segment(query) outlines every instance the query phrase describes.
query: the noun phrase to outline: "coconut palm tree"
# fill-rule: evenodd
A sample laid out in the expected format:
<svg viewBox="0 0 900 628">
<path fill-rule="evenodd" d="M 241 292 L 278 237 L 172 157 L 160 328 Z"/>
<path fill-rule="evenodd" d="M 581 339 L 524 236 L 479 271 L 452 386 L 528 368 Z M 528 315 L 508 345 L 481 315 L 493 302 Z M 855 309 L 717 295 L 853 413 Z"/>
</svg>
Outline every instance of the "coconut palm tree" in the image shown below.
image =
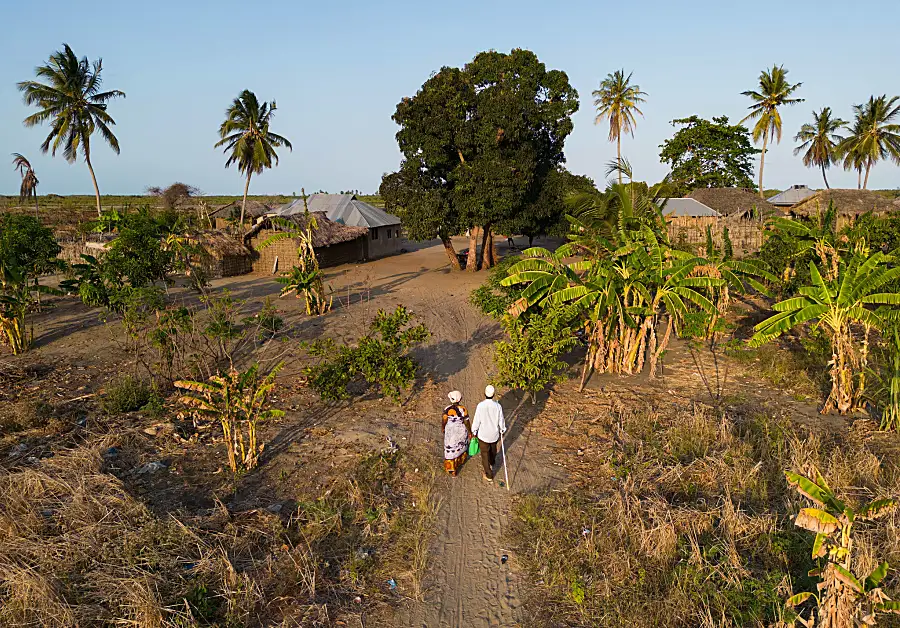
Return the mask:
<svg viewBox="0 0 900 628">
<path fill-rule="evenodd" d="M 749 90 L 741 93 L 751 98 L 754 102 L 749 108 L 751 111 L 741 122 L 756 120 L 752 133 L 755 142 L 763 141 L 760 160 L 759 181 L 759 191 L 760 197 L 764 198 L 763 175 L 766 150 L 770 140 L 781 141 L 782 129 L 782 122 L 779 107 L 796 104 L 804 100 L 790 97 L 803 83 L 792 84 L 788 83 L 786 78 L 788 71 L 781 66 L 773 65 L 772 70 L 762 70 L 759 79 L 759 91 Z"/>
<path fill-rule="evenodd" d="M 22 155 L 18 153 L 13 153 L 13 161 L 14 169 L 18 171 L 22 177 L 20 189 L 20 202 L 24 202 L 28 198 L 33 197 L 35 202 L 35 218 L 38 214 L 38 202 L 36 189 L 39 182 L 33 169 L 29 161 Z"/>
<path fill-rule="evenodd" d="M 271 168 L 278 163 L 278 156 L 274 149 L 283 146 L 292 149 L 291 143 L 285 138 L 269 131 L 269 125 L 277 106 L 275 101 L 260 104 L 255 94 L 248 90 L 243 90 L 226 111 L 226 117 L 219 130 L 221 140 L 214 145 L 218 148 L 222 146 L 229 155 L 225 165 L 227 169 L 231 164 L 236 163 L 240 172 L 246 176 L 246 180 L 240 219 L 240 223 L 243 229 L 247 196 L 252 175 L 262 173 L 264 169 Z"/>
<path fill-rule="evenodd" d="M 844 168 L 856 168 L 860 177 L 865 169 L 865 176 L 862 182 L 862 189 L 866 189 L 871 168 L 880 160 L 889 159 L 900 165 L 900 123 L 900 97 L 895 96 L 889 99 L 885 94 L 878 97 L 872 96 L 867 103 L 854 106 L 856 117 L 851 135 L 840 146 L 844 156 Z"/>
<path fill-rule="evenodd" d="M 599 89 L 592 92 L 597 113 L 594 124 L 599 124 L 606 119 L 610 120 L 609 141 L 617 141 L 617 162 L 622 163 L 621 148 L 621 137 L 623 132 L 633 135 L 636 124 L 634 113 L 643 114 L 637 105 L 645 102 L 646 93 L 640 90 L 639 85 L 631 85 L 632 72 L 626 77 L 623 70 L 617 70 L 606 77 L 601 83 Z M 619 172 L 619 183 L 622 184 L 622 173 Z"/>
<path fill-rule="evenodd" d="M 91 138 L 96 129 L 117 155 L 120 151 L 119 143 L 111 128 L 116 123 L 107 111 L 108 101 L 125 96 L 124 92 L 117 90 L 101 91 L 102 59 L 90 63 L 86 56 L 78 59 L 68 44 L 63 44 L 63 50 L 53 53 L 46 64 L 37 67 L 35 71 L 37 78 L 45 81 L 24 81 L 17 84 L 26 104 L 37 106 L 40 110 L 23 121 L 26 127 L 31 127 L 48 121 L 51 125 L 51 130 L 41 147 L 43 152 L 50 150 L 53 156 L 62 147 L 63 156 L 71 163 L 75 161 L 80 149 L 91 175 L 95 192 L 98 216 L 102 214 L 99 188 L 91 160 Z"/>
<path fill-rule="evenodd" d="M 804 124 L 795 136 L 794 140 L 802 143 L 794 149 L 794 156 L 806 151 L 803 156 L 803 164 L 808 167 L 820 167 L 826 187 L 830 189 L 825 170 L 840 159 L 838 147 L 845 138 L 837 133 L 849 123 L 839 118 L 833 118 L 830 107 L 825 107 L 819 112 L 813 112 L 813 122 Z"/>
</svg>

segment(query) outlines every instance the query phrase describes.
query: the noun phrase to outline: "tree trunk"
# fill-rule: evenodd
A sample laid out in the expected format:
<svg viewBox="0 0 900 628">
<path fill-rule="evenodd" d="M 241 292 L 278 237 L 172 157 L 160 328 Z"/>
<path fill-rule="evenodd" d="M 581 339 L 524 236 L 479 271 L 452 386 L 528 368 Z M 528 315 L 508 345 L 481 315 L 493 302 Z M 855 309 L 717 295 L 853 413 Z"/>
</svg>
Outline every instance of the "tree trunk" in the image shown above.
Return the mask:
<svg viewBox="0 0 900 628">
<path fill-rule="evenodd" d="M 767 148 L 768 134 L 767 130 L 763 135 L 763 146 L 760 159 L 759 184 L 759 194 L 761 198 L 765 199 L 765 195 L 763 185 L 763 179 L 765 156 Z"/>
<path fill-rule="evenodd" d="M 862 188 L 862 168 L 857 168 L 858 172 L 858 184 L 857 188 L 860 189 Z"/>
<path fill-rule="evenodd" d="M 240 232 L 243 236 L 244 230 L 244 224 L 246 203 L 247 199 L 252 172 L 248 172 L 243 198 L 240 217 Z"/>
<path fill-rule="evenodd" d="M 98 218 L 102 216 L 100 193 L 98 184 L 90 159 L 90 153 L 87 144 L 85 147 L 85 160 L 92 178 L 94 189 L 95 189 L 96 205 L 98 213 Z"/>
<path fill-rule="evenodd" d="M 659 358 L 666 349 L 670 339 L 673 328 L 673 319 L 671 315 L 668 315 L 666 330 L 664 336 L 651 356 L 650 364 L 649 365 L 650 369 L 648 374 L 649 378 L 654 379 L 656 376 L 657 366 Z"/>
<path fill-rule="evenodd" d="M 622 178 L 622 172 L 621 168 L 622 164 L 621 159 L 621 128 L 617 135 L 617 154 L 618 176 L 618 182 L 620 185 L 623 183 Z"/>
<path fill-rule="evenodd" d="M 442 243 L 450 261 L 451 267 L 455 270 L 461 270 L 460 265 L 458 257 L 454 248 L 452 242 L 449 237 L 442 237 L 441 239 Z"/>
<path fill-rule="evenodd" d="M 534 236 L 533 238 L 533 236 L 528 236 L 529 246 L 530 249 L 533 245 Z"/>
<path fill-rule="evenodd" d="M 38 218 L 39 214 L 38 197 L 36 189 L 36 185 L 33 192 L 34 193 L 35 209 L 35 218 Z"/>
<path fill-rule="evenodd" d="M 491 268 L 497 264 L 498 256 L 495 247 L 494 233 L 490 229 L 488 240 L 488 247 L 486 251 L 486 259 L 487 267 Z"/>
<path fill-rule="evenodd" d="M 870 171 L 872 164 L 871 160 L 868 160 L 866 166 L 865 175 L 862 187 L 863 190 L 866 190 Z"/>
<path fill-rule="evenodd" d="M 466 271 L 471 272 L 475 272 L 477 269 L 476 257 L 477 253 L 477 242 L 478 226 L 472 226 L 469 231 L 469 248 L 466 265 Z"/>
<path fill-rule="evenodd" d="M 482 228 L 481 239 L 481 248 L 477 258 L 477 262 L 478 270 L 489 268 L 488 263 L 489 254 L 488 251 L 488 247 L 491 230 L 490 224 Z"/>
<path fill-rule="evenodd" d="M 826 187 L 826 189 L 830 190 L 830 186 L 827 180 L 826 172 L 824 163 L 822 163 L 821 166 L 822 173 L 823 175 L 823 179 L 825 183 Z"/>
</svg>

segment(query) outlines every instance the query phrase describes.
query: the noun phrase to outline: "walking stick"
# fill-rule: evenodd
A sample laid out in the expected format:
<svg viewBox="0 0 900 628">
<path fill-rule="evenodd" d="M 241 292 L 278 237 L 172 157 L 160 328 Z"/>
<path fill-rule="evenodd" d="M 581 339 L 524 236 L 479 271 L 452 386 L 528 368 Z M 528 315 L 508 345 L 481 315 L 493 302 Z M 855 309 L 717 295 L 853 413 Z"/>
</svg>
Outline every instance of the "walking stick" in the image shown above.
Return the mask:
<svg viewBox="0 0 900 628">
<path fill-rule="evenodd" d="M 508 491 L 510 491 L 508 475 L 507 464 L 505 450 L 504 442 L 503 433 L 501 433 L 501 439 L 500 437 L 501 445 L 501 449 L 503 457 L 503 464 L 505 477 L 506 487 Z"/>
</svg>

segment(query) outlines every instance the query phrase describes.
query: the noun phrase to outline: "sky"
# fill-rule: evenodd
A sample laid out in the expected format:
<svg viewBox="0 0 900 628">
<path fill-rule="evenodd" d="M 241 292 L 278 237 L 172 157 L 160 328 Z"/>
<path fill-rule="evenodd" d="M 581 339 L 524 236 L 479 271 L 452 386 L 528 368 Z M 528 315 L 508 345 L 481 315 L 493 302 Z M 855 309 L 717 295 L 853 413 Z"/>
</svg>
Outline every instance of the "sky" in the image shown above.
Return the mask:
<svg viewBox="0 0 900 628">
<path fill-rule="evenodd" d="M 123 90 L 128 96 L 110 105 L 122 154 L 96 143 L 92 157 L 102 194 L 142 194 L 147 187 L 183 181 L 209 194 L 236 195 L 243 192 L 243 179 L 214 146 L 226 106 L 245 88 L 278 105 L 271 129 L 291 140 L 294 151 L 281 150 L 279 166 L 253 179 L 250 194 L 285 194 L 352 189 L 375 193 L 384 173 L 396 170 L 400 161 L 391 114 L 402 97 L 414 95 L 423 82 L 443 66 L 462 66 L 482 50 L 531 49 L 548 68 L 564 70 L 581 97 L 574 130 L 566 144 L 567 168 L 603 183 L 606 164 L 616 156 L 605 125 L 595 125 L 591 93 L 607 73 L 623 67 L 648 96 L 634 136 L 623 141 L 623 155 L 631 161 L 637 180 L 658 181 L 668 170 L 659 160 L 659 145 L 674 133 L 671 120 L 696 114 L 708 118 L 725 114 L 734 122 L 745 116 L 750 101 L 740 92 L 755 88 L 761 69 L 783 64 L 805 101 L 783 111 L 784 139 L 766 155 L 765 188 L 782 188 L 801 183 L 822 188 L 821 175 L 792 154 L 794 134 L 822 105 L 851 120 L 852 106 L 875 94 L 900 95 L 896 26 L 900 19 L 900 2 L 889 0 L 842 2 L 791 0 L 759 7 L 727 1 L 539 2 L 529 0 L 385 1 L 308 1 L 155 0 L 151 2 L 92 0 L 89 10 L 71 1 L 18 2 L 0 0 L 5 29 L 0 47 L 0 194 L 17 194 L 20 178 L 11 165 L 13 151 L 29 157 L 39 178 L 41 194 L 92 194 L 92 182 L 82 159 L 73 164 L 39 151 L 48 127 L 25 128 L 21 122 L 30 112 L 16 87 L 66 41 L 77 55 L 103 59 L 104 87 Z M 884 161 L 871 172 L 869 188 L 900 188 L 900 167 Z M 832 168 L 828 178 L 833 187 L 856 187 L 856 174 Z"/>
</svg>

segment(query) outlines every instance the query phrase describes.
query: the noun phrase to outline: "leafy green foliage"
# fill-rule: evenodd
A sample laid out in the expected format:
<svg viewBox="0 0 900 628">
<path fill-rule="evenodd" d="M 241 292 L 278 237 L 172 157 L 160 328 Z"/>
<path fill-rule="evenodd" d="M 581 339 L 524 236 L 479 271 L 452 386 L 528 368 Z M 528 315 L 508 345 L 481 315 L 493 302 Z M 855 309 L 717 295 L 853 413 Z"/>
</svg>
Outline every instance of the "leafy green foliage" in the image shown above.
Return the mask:
<svg viewBox="0 0 900 628">
<path fill-rule="evenodd" d="M 0 214 L 0 256 L 6 265 L 14 266 L 22 271 L 28 279 L 33 281 L 41 275 L 61 269 L 61 264 L 57 257 L 61 250 L 51 230 L 43 226 L 37 218 L 21 214 Z"/>
<path fill-rule="evenodd" d="M 127 281 L 130 286 L 140 288 L 164 279 L 172 264 L 172 254 L 165 250 L 161 241 L 165 234 L 159 225 L 148 212 L 144 211 L 127 215 L 123 221 L 118 236 L 110 244 L 104 259 L 104 269 L 107 279 L 114 284 L 121 284 Z"/>
<path fill-rule="evenodd" d="M 494 359 L 497 369 L 495 380 L 498 385 L 526 391 L 535 401 L 538 393 L 564 379 L 564 372 L 568 366 L 559 356 L 572 349 L 577 343 L 573 321 L 578 313 L 571 307 L 554 306 L 543 311 L 540 315 L 529 318 L 527 322 L 514 318 L 504 319 L 504 326 L 509 339 L 494 343 Z"/>
<path fill-rule="evenodd" d="M 523 290 L 520 286 L 503 286 L 502 281 L 509 275 L 509 269 L 516 265 L 522 258 L 517 255 L 506 255 L 491 270 L 484 284 L 472 292 L 469 299 L 471 303 L 483 313 L 498 319 L 502 318 L 513 304 L 520 298 Z"/>
<path fill-rule="evenodd" d="M 321 360 L 315 365 L 307 368 L 309 384 L 324 400 L 344 400 L 350 397 L 349 387 L 355 383 L 363 383 L 367 388 L 375 385 L 382 396 L 387 396 L 399 403 L 403 391 L 410 386 L 415 377 L 418 365 L 408 352 L 411 348 L 426 341 L 430 333 L 423 324 L 410 326 L 412 316 L 404 306 L 400 306 L 391 314 L 380 309 L 370 327 L 370 333 L 360 339 L 355 346 L 344 345 L 339 347 L 330 339 L 316 341 L 309 348 L 309 354 Z"/>
<path fill-rule="evenodd" d="M 411 239 L 441 238 L 453 265 L 455 261 L 450 237 L 475 226 L 490 228 L 512 219 L 527 206 L 538 230 L 546 209 L 557 204 L 537 201 L 548 178 L 563 161 L 563 144 L 573 127 L 571 117 L 578 107 L 577 94 L 563 71 L 547 70 L 531 51 L 517 49 L 508 54 L 483 51 L 462 69 L 445 67 L 427 81 L 414 97 L 401 100 L 392 119 L 401 127 L 396 136 L 403 158 L 399 171 L 385 176 L 380 189 L 387 209 L 400 215 Z"/>
<path fill-rule="evenodd" d="M 753 168 L 752 160 L 760 151 L 752 146 L 749 130 L 745 126 L 729 124 L 727 116 L 715 117 L 710 121 L 694 115 L 688 118 L 672 120 L 672 125 L 681 127 L 673 136 L 661 145 L 660 160 L 671 167 L 671 187 L 668 191 L 671 196 L 687 196 L 693 189 L 708 187 L 735 187 L 757 189 L 752 180 Z"/>
</svg>

